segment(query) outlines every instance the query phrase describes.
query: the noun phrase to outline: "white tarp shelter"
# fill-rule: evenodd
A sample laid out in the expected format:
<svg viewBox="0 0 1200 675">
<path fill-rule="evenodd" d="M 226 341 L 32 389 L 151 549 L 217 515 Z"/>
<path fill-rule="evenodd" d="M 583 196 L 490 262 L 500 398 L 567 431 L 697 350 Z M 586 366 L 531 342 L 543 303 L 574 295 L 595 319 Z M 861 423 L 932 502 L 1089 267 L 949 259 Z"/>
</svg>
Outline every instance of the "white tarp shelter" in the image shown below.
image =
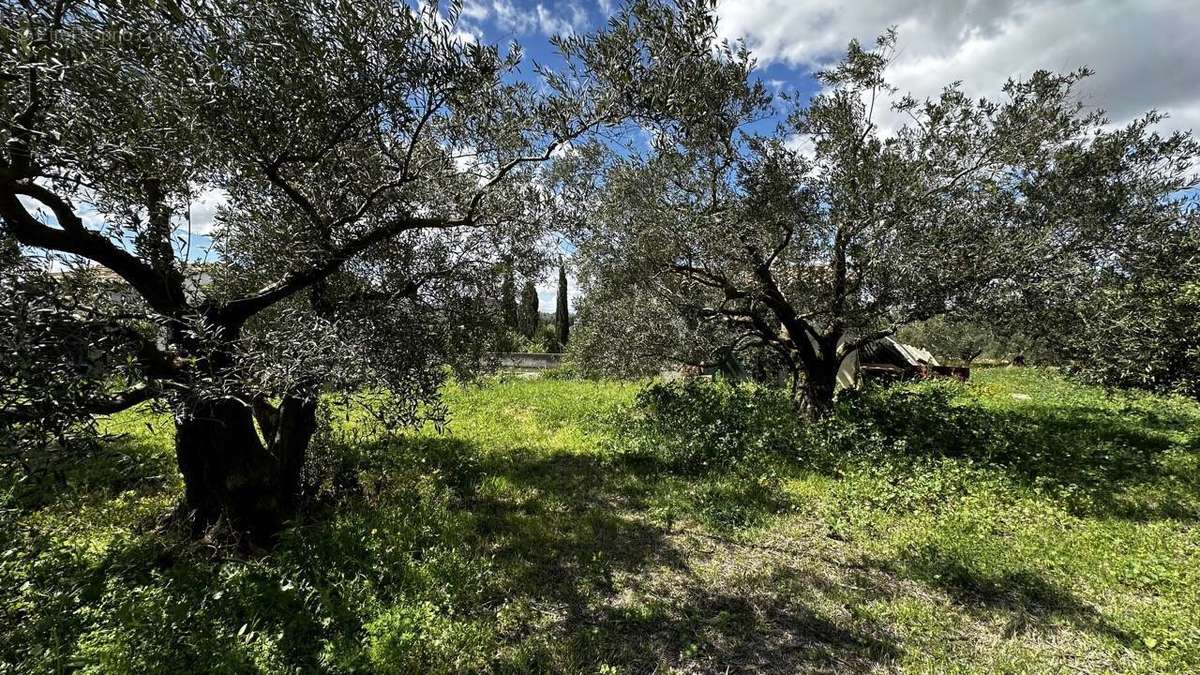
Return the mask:
<svg viewBox="0 0 1200 675">
<path fill-rule="evenodd" d="M 926 350 L 886 337 L 871 343 L 853 352 L 843 360 L 837 376 L 837 389 L 856 388 L 862 384 L 864 369 L 901 373 L 907 369 L 922 366 L 935 366 L 940 365 L 934 356 Z"/>
</svg>

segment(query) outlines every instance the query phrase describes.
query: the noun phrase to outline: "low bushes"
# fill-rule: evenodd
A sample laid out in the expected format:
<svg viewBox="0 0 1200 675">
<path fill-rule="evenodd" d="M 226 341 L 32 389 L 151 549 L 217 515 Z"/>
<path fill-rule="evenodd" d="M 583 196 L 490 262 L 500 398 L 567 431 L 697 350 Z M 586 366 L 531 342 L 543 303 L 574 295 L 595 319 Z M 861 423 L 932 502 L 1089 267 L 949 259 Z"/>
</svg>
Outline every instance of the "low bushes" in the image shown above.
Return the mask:
<svg viewBox="0 0 1200 675">
<path fill-rule="evenodd" d="M 970 398 L 961 382 L 947 380 L 932 380 L 889 387 L 872 387 L 862 390 L 842 392 L 833 417 L 822 424 L 822 436 L 828 450 L 841 457 L 859 455 L 901 457 L 968 457 L 986 459 L 1003 452 L 1008 440 L 1004 429 L 1009 422 L 1000 415 L 981 406 Z"/>
<path fill-rule="evenodd" d="M 631 410 L 622 410 L 616 415 L 622 430 L 618 443 L 618 451 L 635 458 L 652 459 L 670 471 L 693 474 L 716 470 L 727 470 L 748 464 L 756 464 L 795 451 L 804 435 L 804 426 L 796 416 L 785 393 L 779 390 L 753 385 L 733 385 L 725 383 L 657 383 L 646 386 L 637 394 Z"/>
<path fill-rule="evenodd" d="M 1009 441 L 1004 429 L 1007 422 L 1000 415 L 976 405 L 963 402 L 964 386 L 956 382 L 934 381 L 843 392 L 831 418 L 810 424 L 797 414 L 784 390 L 756 385 L 700 382 L 650 384 L 639 392 L 630 411 L 622 411 L 621 451 L 632 457 L 652 459 L 670 471 L 694 474 L 783 461 L 805 463 L 822 469 L 856 458 L 873 461 L 925 457 L 967 457 L 986 459 L 1003 453 Z"/>
</svg>

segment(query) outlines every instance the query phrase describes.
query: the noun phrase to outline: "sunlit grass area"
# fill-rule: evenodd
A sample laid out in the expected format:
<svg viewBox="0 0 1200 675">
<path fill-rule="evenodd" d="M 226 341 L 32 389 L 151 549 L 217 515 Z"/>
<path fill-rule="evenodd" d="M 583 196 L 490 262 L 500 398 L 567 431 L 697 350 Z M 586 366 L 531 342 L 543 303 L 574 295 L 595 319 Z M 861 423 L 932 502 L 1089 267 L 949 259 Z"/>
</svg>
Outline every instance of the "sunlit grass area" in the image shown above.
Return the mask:
<svg viewBox="0 0 1200 675">
<path fill-rule="evenodd" d="M 169 417 L 141 410 L 103 422 L 111 442 L 32 484 L 10 478 L 4 482 L 0 560 L 0 668 L 8 672 L 770 672 L 814 671 L 1195 672 L 1200 665 L 1200 405 L 1181 399 L 1103 392 L 1039 370 L 978 370 L 969 385 L 911 385 L 846 397 L 833 420 L 812 427 L 795 421 L 779 396 L 765 390 L 719 386 L 670 387 L 563 380 L 504 379 L 446 389 L 450 425 L 388 436 L 351 411 L 332 410 L 332 429 L 314 445 L 307 514 L 272 553 L 249 557 L 192 542 L 162 525 L 183 489 L 171 456 Z"/>
</svg>

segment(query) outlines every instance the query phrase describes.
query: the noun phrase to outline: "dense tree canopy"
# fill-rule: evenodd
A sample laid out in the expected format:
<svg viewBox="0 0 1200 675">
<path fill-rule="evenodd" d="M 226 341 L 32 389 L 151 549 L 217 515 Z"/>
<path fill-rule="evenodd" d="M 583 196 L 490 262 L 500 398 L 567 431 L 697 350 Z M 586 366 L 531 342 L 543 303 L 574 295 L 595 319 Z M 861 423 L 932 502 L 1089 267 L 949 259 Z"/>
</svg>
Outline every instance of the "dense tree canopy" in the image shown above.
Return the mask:
<svg viewBox="0 0 1200 675">
<path fill-rule="evenodd" d="M 1012 303 L 998 308 L 1006 319 L 1001 323 L 1048 345 L 1068 368 L 1085 378 L 1112 387 L 1131 387 L 1200 397 L 1200 212 L 1192 198 L 1184 196 L 1156 223 L 1127 231 L 1110 254 L 1074 277 L 1050 278 L 1007 299 Z"/>
<path fill-rule="evenodd" d="M 535 264 L 543 193 L 530 187 L 533 166 L 606 119 L 611 108 L 588 83 L 543 72 L 540 84 L 511 76 L 521 53 L 463 41 L 455 27 L 458 5 L 413 7 L 385 0 L 140 3 L 77 0 L 7 4 L 0 10 L 0 141 L 0 219 L 6 250 L 24 252 L 6 260 L 3 279 L 6 353 L 22 360 L 5 368 L 4 428 L 64 427 L 64 421 L 154 398 L 175 409 L 177 454 L 187 487 L 186 506 L 198 528 L 225 519 L 239 531 L 269 535 L 294 507 L 296 485 L 321 391 L 380 385 L 390 390 L 403 420 L 412 421 L 434 395 L 444 363 L 467 350 L 485 316 L 495 315 L 495 270 L 502 259 Z M 200 269 L 189 254 L 188 204 L 205 191 L 224 196 L 215 237 L 221 264 Z M 41 273 L 28 257 L 47 255 L 68 266 L 80 261 L 109 270 L 109 290 L 74 296 L 75 275 Z M 41 388 L 48 377 L 62 393 Z"/>
<path fill-rule="evenodd" d="M 972 317 L 939 315 L 930 319 L 907 325 L 898 332 L 898 337 L 904 342 L 919 346 L 928 350 L 939 357 L 951 359 L 967 365 L 986 353 L 991 356 L 1003 356 L 1007 346 L 1002 341 L 988 321 Z"/>
<path fill-rule="evenodd" d="M 0 6 L 0 312 L 4 359 L 0 366 L 0 440 L 21 458 L 48 444 L 64 449 L 93 416 L 154 399 L 175 413 L 177 458 L 186 484 L 185 513 L 198 531 L 222 521 L 263 541 L 295 510 L 300 472 L 322 394 L 378 390 L 399 425 L 440 414 L 435 394 L 448 368 L 472 369 L 502 323 L 534 337 L 540 324 L 533 280 L 545 267 L 546 226 L 573 237 L 586 290 L 575 349 L 612 373 L 651 372 L 665 361 L 730 365 L 745 351 L 760 371 L 781 366 L 813 415 L 829 410 L 838 366 L 852 351 L 913 321 L 997 307 L 1019 307 L 1073 339 L 1061 351 L 1095 357 L 1101 344 L 1125 344 L 1095 369 L 1105 381 L 1178 387 L 1177 364 L 1195 364 L 1195 258 L 1195 218 L 1182 199 L 1198 149 L 1189 135 L 1156 135 L 1157 113 L 1117 129 L 1076 100 L 1076 85 L 1088 72 L 1036 74 L 1007 84 L 999 100 L 971 99 L 955 84 L 925 102 L 900 95 L 885 80 L 896 37 L 888 32 L 870 50 L 852 42 L 844 60 L 818 75 L 823 89 L 809 101 L 772 101 L 745 46 L 718 41 L 712 1 L 635 0 L 598 33 L 556 39 L 564 67 L 516 73 L 522 54 L 464 40 L 455 23 L 461 7 L 390 2 L 191 0 L 168 4 L 45 0 Z M 213 259 L 198 261 L 188 213 L 200 195 L 220 196 Z M 1148 343 L 1160 350 L 1163 371 L 1138 371 Z M 565 293 L 560 293 L 560 343 L 566 339 Z M 526 280 L 520 309 L 515 304 L 516 277 Z"/>
<path fill-rule="evenodd" d="M 636 287 L 645 299 L 636 308 L 669 307 L 686 321 L 721 322 L 733 340 L 720 348 L 772 350 L 793 372 L 797 394 L 816 415 L 829 409 L 838 365 L 854 350 L 911 322 L 970 308 L 995 295 L 1090 268 L 1121 234 L 1171 218 L 1168 196 L 1189 184 L 1184 172 L 1194 155 L 1194 143 L 1184 134 L 1162 137 L 1153 132 L 1154 113 L 1124 128 L 1109 128 L 1101 112 L 1085 108 L 1074 93 L 1086 70 L 1065 74 L 1042 72 L 1007 83 L 999 100 L 971 99 L 954 83 L 934 99 L 918 101 L 889 87 L 885 74 L 897 40 L 889 31 L 870 50 L 852 42 L 844 59 L 817 76 L 824 88 L 809 101 L 783 101 L 787 119 L 772 133 L 763 133 L 763 120 L 780 112 L 753 74 L 755 64 L 744 46 L 718 41 L 712 3 L 640 4 L 613 26 L 617 39 L 596 46 L 581 40 L 571 45 L 634 103 L 637 124 L 622 147 L 596 145 L 575 153 L 563 179 L 575 189 L 584 277 L 592 287 Z M 605 70 L 605 62 L 635 60 L 634 69 Z"/>
</svg>

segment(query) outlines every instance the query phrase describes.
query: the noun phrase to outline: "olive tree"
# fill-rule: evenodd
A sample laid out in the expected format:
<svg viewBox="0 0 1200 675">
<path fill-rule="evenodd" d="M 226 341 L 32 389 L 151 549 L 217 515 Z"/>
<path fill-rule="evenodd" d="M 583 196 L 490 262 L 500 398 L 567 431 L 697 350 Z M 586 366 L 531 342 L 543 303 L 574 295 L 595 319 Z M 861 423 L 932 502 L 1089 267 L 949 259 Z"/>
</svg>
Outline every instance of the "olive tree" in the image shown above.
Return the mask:
<svg viewBox="0 0 1200 675">
<path fill-rule="evenodd" d="M 1094 266 L 1074 278 L 1049 279 L 1010 298 L 1008 305 L 997 308 L 998 315 L 1006 317 L 1005 323 L 1049 346 L 1070 370 L 1088 380 L 1110 387 L 1128 387 L 1200 397 L 1200 213 L 1194 196 L 1182 196 L 1165 205 L 1160 221 L 1126 231 L 1119 245 Z"/>
<path fill-rule="evenodd" d="M 16 263 L 5 269 L 5 313 L 24 322 L 5 325 L 5 354 L 27 360 L 4 369 L 3 428 L 58 426 L 154 399 L 170 405 L 175 415 L 175 449 L 186 490 L 183 509 L 198 531 L 220 521 L 262 543 L 295 511 L 299 478 L 322 391 L 373 385 L 390 389 L 404 420 L 412 421 L 433 397 L 446 359 L 470 337 L 471 319 L 492 311 L 496 270 L 502 260 L 527 259 L 537 241 L 544 193 L 529 186 L 534 167 L 566 142 L 588 132 L 609 115 L 607 104 L 585 81 L 542 73 L 541 83 L 512 76 L 521 54 L 464 40 L 456 26 L 458 5 L 413 7 L 385 0 L 345 3 L 332 0 L 187 0 L 165 3 L 32 0 L 0 7 L 0 225 L 6 251 L 26 262 L 49 255 L 107 270 L 119 287 L 72 298 L 67 276 Z M 201 269 L 189 257 L 187 208 L 201 192 L 223 196 L 215 239 L 220 262 Z M 69 386 L 71 372 L 89 384 Z"/>
<path fill-rule="evenodd" d="M 1023 80 L 1009 80 L 997 99 L 973 99 L 954 83 L 927 101 L 899 94 L 885 79 L 897 37 L 888 31 L 869 49 L 852 41 L 843 60 L 816 75 L 822 89 L 808 101 L 773 102 L 754 73 L 755 63 L 744 45 L 718 41 L 712 2 L 636 3 L 612 23 L 614 39 L 594 44 L 581 37 L 570 45 L 630 101 L 637 113 L 625 144 L 579 148 L 562 174 L 584 208 L 575 221 L 584 275 L 640 283 L 686 314 L 726 325 L 735 337 L 734 349 L 770 349 L 790 369 L 796 398 L 812 416 L 825 414 L 832 404 L 838 367 L 858 348 L 916 321 L 969 309 L 990 295 L 1083 267 L 1114 234 L 1158 217 L 1163 198 L 1186 183 L 1179 175 L 1191 149 L 1186 135 L 1162 138 L 1152 133 L 1153 114 L 1124 128 L 1110 128 L 1100 111 L 1085 109 L 1075 93 L 1087 70 L 1061 74 L 1040 71 Z M 764 119 L 787 114 L 773 134 L 760 132 Z M 629 61 L 634 67 L 605 69 L 604 64 Z"/>
<path fill-rule="evenodd" d="M 717 363 L 728 346 L 736 342 L 737 336 L 720 324 L 705 321 L 694 313 L 689 313 L 678 295 L 666 292 L 656 282 L 624 277 L 611 280 L 583 277 L 585 284 L 567 352 L 568 358 L 590 377 L 640 378 L 656 375 L 668 367 L 706 369 Z"/>
</svg>

